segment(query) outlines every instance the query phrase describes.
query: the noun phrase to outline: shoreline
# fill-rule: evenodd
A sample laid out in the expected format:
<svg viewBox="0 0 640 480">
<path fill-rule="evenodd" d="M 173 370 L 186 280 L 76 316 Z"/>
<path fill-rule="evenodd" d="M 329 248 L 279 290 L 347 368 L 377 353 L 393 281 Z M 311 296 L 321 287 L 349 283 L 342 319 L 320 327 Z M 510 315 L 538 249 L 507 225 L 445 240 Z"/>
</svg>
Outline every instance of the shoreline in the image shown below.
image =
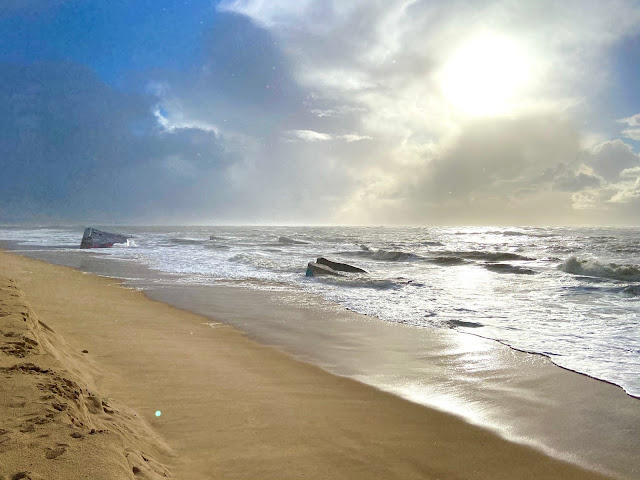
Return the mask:
<svg viewBox="0 0 640 480">
<path fill-rule="evenodd" d="M 495 339 L 470 332 L 457 332 L 463 335 L 471 335 L 482 339 L 496 342 L 499 344 L 517 352 L 529 355 L 538 356 L 550 361 L 554 366 L 566 371 L 585 377 L 591 380 L 597 381 L 618 388 L 622 390 L 624 394 L 631 398 L 640 400 L 640 396 L 633 395 L 626 391 L 623 386 L 611 381 L 604 379 L 555 363 L 552 356 L 546 353 L 523 349 L 515 347 L 499 339 Z"/>
<path fill-rule="evenodd" d="M 299 478 L 297 473 L 275 475 L 276 467 L 292 460 L 320 476 L 317 462 L 319 453 L 334 476 L 349 478 L 391 478 L 431 478 L 424 472 L 448 472 L 455 479 L 469 466 L 460 465 L 462 457 L 486 475 L 475 478 L 535 478 L 563 478 L 606 478 L 550 457 L 528 447 L 511 443 L 488 431 L 469 424 L 452 415 L 426 408 L 350 379 L 333 375 L 318 367 L 298 361 L 288 355 L 260 345 L 228 326 L 212 328 L 202 321 L 208 318 L 146 298 L 144 293 L 111 285 L 113 280 L 82 273 L 76 270 L 2 252 L 4 277 L 9 263 L 17 276 L 33 306 L 40 316 L 51 316 L 58 320 L 47 322 L 71 343 L 91 343 L 90 352 L 106 349 L 94 359 L 103 368 L 98 387 L 138 411 L 178 453 L 180 459 L 172 469 L 181 474 L 212 474 L 209 468 L 221 469 L 227 478 L 252 478 L 241 466 L 234 465 L 233 459 L 251 464 L 254 475 L 265 474 L 270 478 Z M 52 290 L 67 297 L 84 289 L 92 294 L 92 303 L 81 308 L 104 304 L 106 296 L 131 302 L 137 315 L 146 311 L 144 325 L 130 311 L 125 326 L 111 320 L 95 325 L 104 336 L 97 338 L 89 326 L 78 324 L 79 317 L 69 311 L 69 302 L 52 307 Z M 196 392 L 192 396 L 176 395 L 168 404 L 174 418 L 152 416 L 150 404 L 163 390 L 159 385 L 171 371 L 177 378 L 170 379 L 172 385 L 181 386 L 188 380 L 194 386 L 225 389 L 227 396 L 207 392 L 205 400 Z M 197 439 L 185 439 L 185 431 L 200 423 L 205 424 L 239 443 L 225 449 L 224 461 L 204 458 L 208 449 L 228 446 L 205 432 L 192 432 Z M 211 366 L 223 363 L 246 380 L 248 371 L 256 386 L 241 384 Z M 122 345 L 122 329 L 146 338 L 123 342 L 148 352 L 132 352 Z M 235 420 L 227 431 L 219 425 L 225 421 L 210 411 L 213 405 Z M 44 277 L 63 276 L 68 282 L 63 286 L 32 278 L 34 270 Z M 260 455 L 247 451 L 245 443 L 254 434 L 266 440 L 253 444 L 260 450 L 268 449 Z M 197 403 L 198 415 L 180 414 L 179 407 L 186 402 Z M 185 470 L 185 455 L 198 455 L 199 470 Z M 362 414 L 363 403 L 384 414 L 385 421 Z M 168 351 L 145 336 L 152 337 L 170 348 L 175 357 L 162 361 L 157 355 Z M 214 345 L 234 356 L 233 362 L 210 351 Z M 283 404 L 299 413 L 295 419 L 280 412 Z M 150 391 L 128 376 L 152 380 Z M 386 435 L 391 435 L 406 448 L 400 450 L 396 444 L 381 440 Z M 269 414 L 251 419 L 252 413 L 266 407 Z M 440 452 L 431 442 L 451 442 Z M 195 370 L 201 378 L 179 378 Z M 368 458 L 371 464 L 355 463 L 354 458 Z M 132 360 L 145 374 L 131 371 Z M 307 403 L 325 414 L 311 413 Z M 273 368 L 265 368 L 265 362 L 282 374 L 274 377 Z M 342 449 L 347 448 L 354 455 L 345 457 Z M 437 433 L 416 428 L 417 424 L 427 430 L 439 428 Z M 425 452 L 431 452 L 435 457 L 425 460 Z M 229 399 L 235 399 L 238 405 L 228 406 Z M 491 450 L 495 456 L 487 459 L 487 450 Z M 186 444 L 198 447 L 179 449 Z M 231 347 L 245 349 L 240 354 Z M 92 310 L 83 310 L 86 317 Z M 494 448 L 484 448 L 489 442 Z M 180 338 L 173 338 L 179 330 Z"/>
<path fill-rule="evenodd" d="M 31 256 L 28 252 L 36 252 L 45 250 L 33 250 L 29 249 L 15 248 L 10 241 L 4 241 L 0 240 L 0 251 L 5 251 L 58 266 L 68 267 L 86 274 L 99 276 L 105 278 L 110 278 L 122 284 L 123 288 L 128 288 L 142 292 L 148 298 L 152 300 L 167 303 L 186 312 L 195 313 L 212 318 L 208 313 L 196 312 L 188 307 L 178 307 L 175 303 L 169 302 L 160 298 L 153 298 L 147 288 L 132 285 L 132 281 L 117 275 L 110 275 L 87 271 L 62 263 L 54 263 L 48 259 L 44 259 L 37 256 Z M 452 328 L 451 330 L 460 335 L 467 335 L 498 344 L 509 349 L 519 353 L 541 357 L 551 362 L 554 366 L 566 371 L 621 389 L 625 395 L 631 398 L 640 400 L 640 396 L 634 395 L 625 390 L 625 387 L 613 381 L 598 377 L 560 364 L 555 362 L 553 356 L 544 352 L 535 351 L 516 347 L 500 339 L 482 335 L 469 331 L 462 331 Z M 356 312 L 346 307 L 338 306 L 346 312 L 352 312 L 359 316 L 370 318 L 382 322 L 386 321 L 364 313 Z M 289 285 L 274 283 L 275 287 L 289 287 Z M 231 287 L 240 290 L 245 289 L 244 285 Z M 271 346 L 282 349 L 282 345 L 269 345 Z M 284 349 L 285 353 L 293 354 L 297 359 L 298 356 Z M 242 285 L 247 281 L 237 281 Z M 329 302 L 318 296 L 325 303 Z M 213 286 L 210 288 L 221 288 L 218 286 Z M 426 328 L 424 327 L 414 327 L 417 328 Z M 304 295 L 310 295 L 305 292 Z M 226 284 L 223 288 L 227 288 Z M 249 334 L 250 332 L 243 332 Z"/>
</svg>

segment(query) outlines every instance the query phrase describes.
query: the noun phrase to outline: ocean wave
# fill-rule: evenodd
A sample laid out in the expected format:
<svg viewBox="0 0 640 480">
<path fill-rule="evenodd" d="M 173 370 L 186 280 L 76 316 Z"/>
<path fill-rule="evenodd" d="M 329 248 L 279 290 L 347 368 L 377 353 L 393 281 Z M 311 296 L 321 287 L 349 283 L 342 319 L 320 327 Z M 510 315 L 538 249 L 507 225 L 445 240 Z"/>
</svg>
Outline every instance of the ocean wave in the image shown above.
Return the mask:
<svg viewBox="0 0 640 480">
<path fill-rule="evenodd" d="M 431 258 L 427 260 L 428 262 L 443 266 L 453 266 L 468 263 L 468 261 L 463 258 L 458 257 L 454 256 L 436 256 L 438 257 Z"/>
<path fill-rule="evenodd" d="M 239 263 L 256 267 L 267 267 L 267 268 L 272 266 L 272 262 L 269 262 L 266 258 L 260 257 L 256 255 L 244 253 L 239 253 L 229 258 L 229 262 Z"/>
<path fill-rule="evenodd" d="M 445 245 L 441 242 L 437 241 L 424 241 L 419 243 L 422 245 L 425 246 L 443 246 Z"/>
<path fill-rule="evenodd" d="M 169 240 L 172 244 L 183 245 L 201 245 L 207 240 L 201 239 L 179 238 L 170 238 Z"/>
<path fill-rule="evenodd" d="M 451 252 L 443 252 L 444 255 L 472 260 L 482 260 L 491 262 L 508 261 L 531 261 L 535 259 L 514 253 L 506 252 L 478 251 L 453 251 Z"/>
<path fill-rule="evenodd" d="M 498 230 L 496 231 L 489 231 L 485 233 L 488 234 L 495 235 L 512 236 L 528 236 L 529 234 L 524 232 L 511 230 L 503 231 Z"/>
<path fill-rule="evenodd" d="M 610 250 L 617 253 L 634 254 L 640 253 L 640 244 L 636 243 L 628 243 L 627 245 L 618 247 L 611 248 Z"/>
<path fill-rule="evenodd" d="M 418 255 L 411 253 L 400 251 L 386 251 L 381 249 L 373 253 L 374 254 L 370 257 L 375 260 L 390 261 L 405 261 L 418 259 L 423 258 Z"/>
<path fill-rule="evenodd" d="M 352 251 L 338 252 L 337 255 L 352 256 L 369 258 L 374 260 L 396 262 L 420 260 L 425 259 L 422 256 L 409 252 L 400 251 L 374 250 L 364 245 L 361 245 L 361 251 Z"/>
<path fill-rule="evenodd" d="M 280 236 L 278 240 L 278 243 L 286 245 L 305 245 L 309 244 L 309 242 L 300 240 L 298 240 L 284 236 Z"/>
<path fill-rule="evenodd" d="M 606 243 L 617 240 L 617 237 L 613 236 L 602 235 L 598 235 L 596 236 L 592 236 L 587 238 L 593 243 L 602 244 L 602 243 Z"/>
<path fill-rule="evenodd" d="M 600 287 L 588 285 L 580 285 L 576 286 L 568 286 L 562 287 L 562 290 L 577 294 L 587 294 L 596 293 L 606 291 L 608 290 L 603 287 Z M 621 289 L 617 289 L 614 291 L 621 291 Z"/>
<path fill-rule="evenodd" d="M 343 276 L 333 276 L 307 277 L 319 282 L 335 285 L 340 287 L 373 289 L 378 290 L 395 290 L 400 289 L 408 285 L 417 286 L 422 286 L 422 284 L 416 283 L 415 284 L 410 280 L 403 278 L 387 279 L 373 278 L 363 275 L 357 275 Z"/>
<path fill-rule="evenodd" d="M 621 265 L 613 263 L 605 264 L 599 262 L 595 260 L 587 259 L 582 259 L 572 256 L 558 266 L 560 270 L 571 274 L 591 277 L 602 278 L 625 281 L 640 281 L 640 267 L 633 265 Z"/>
<path fill-rule="evenodd" d="M 257 252 L 251 253 L 239 253 L 228 258 L 229 262 L 245 265 L 251 269 L 259 270 L 262 271 L 262 275 L 264 275 L 265 271 L 268 271 L 270 276 L 276 275 L 283 273 L 291 273 L 300 274 L 305 272 L 305 267 L 302 265 L 292 264 L 285 261 L 281 261 L 269 255 L 262 254 Z M 253 274 L 249 273 L 250 277 Z"/>
<path fill-rule="evenodd" d="M 484 266 L 486 269 L 496 273 L 509 274 L 516 274 L 533 275 L 537 272 L 531 269 L 504 263 L 486 263 Z"/>
<path fill-rule="evenodd" d="M 231 248 L 230 246 L 222 244 L 206 244 L 205 243 L 204 248 L 211 250 L 227 250 Z"/>
<path fill-rule="evenodd" d="M 352 243 L 358 243 L 358 239 L 354 236 L 334 236 L 336 237 L 330 236 L 322 236 L 320 238 L 322 242 L 327 243 L 339 244 Z"/>
<path fill-rule="evenodd" d="M 451 328 L 461 327 L 468 328 L 479 328 L 484 326 L 482 323 L 476 322 L 457 320 L 453 319 L 445 322 L 445 324 Z"/>
<path fill-rule="evenodd" d="M 640 296 L 640 285 L 630 285 L 626 287 L 621 291 L 625 294 L 633 296 Z"/>
</svg>

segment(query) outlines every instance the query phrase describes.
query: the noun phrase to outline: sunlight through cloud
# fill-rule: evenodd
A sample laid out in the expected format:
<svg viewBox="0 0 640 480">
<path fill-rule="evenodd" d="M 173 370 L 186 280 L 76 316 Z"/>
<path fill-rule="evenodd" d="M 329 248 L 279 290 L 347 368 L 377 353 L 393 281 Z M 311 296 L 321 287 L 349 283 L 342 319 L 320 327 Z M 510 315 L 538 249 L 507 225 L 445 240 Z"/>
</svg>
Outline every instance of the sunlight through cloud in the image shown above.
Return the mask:
<svg viewBox="0 0 640 480">
<path fill-rule="evenodd" d="M 506 37 L 491 34 L 486 34 L 469 41 L 453 54 L 440 73 L 439 80 L 444 96 L 452 106 L 465 113 L 479 116 L 505 113 L 513 109 L 518 103 L 521 94 L 529 76 L 529 66 L 526 58 L 515 43 Z"/>
</svg>

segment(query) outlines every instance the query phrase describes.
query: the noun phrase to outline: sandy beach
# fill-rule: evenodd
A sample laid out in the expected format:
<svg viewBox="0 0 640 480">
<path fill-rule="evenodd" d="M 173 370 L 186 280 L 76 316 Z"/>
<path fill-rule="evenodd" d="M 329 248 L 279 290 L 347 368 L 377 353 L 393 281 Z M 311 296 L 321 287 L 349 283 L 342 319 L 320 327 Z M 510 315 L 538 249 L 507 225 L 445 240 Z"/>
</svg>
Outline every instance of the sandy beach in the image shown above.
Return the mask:
<svg viewBox="0 0 640 480">
<path fill-rule="evenodd" d="M 454 479 L 603 479 L 608 477 L 553 458 L 531 448 L 508 441 L 487 430 L 469 424 L 452 415 L 424 407 L 297 360 L 274 349 L 260 345 L 223 322 L 213 324 L 210 319 L 147 298 L 143 293 L 124 288 L 116 281 L 0 251 L 0 383 L 0 478 L 82 479 L 158 478 L 289 479 L 307 478 Z"/>
</svg>

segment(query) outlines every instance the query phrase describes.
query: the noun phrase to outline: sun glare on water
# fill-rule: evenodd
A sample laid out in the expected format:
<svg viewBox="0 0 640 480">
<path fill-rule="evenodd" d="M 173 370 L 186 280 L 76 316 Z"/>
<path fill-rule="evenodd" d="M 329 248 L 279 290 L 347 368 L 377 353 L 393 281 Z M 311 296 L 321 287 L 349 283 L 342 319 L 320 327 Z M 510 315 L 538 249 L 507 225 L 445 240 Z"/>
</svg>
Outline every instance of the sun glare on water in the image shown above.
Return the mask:
<svg viewBox="0 0 640 480">
<path fill-rule="evenodd" d="M 513 109 L 518 104 L 518 95 L 522 92 L 529 76 L 527 59 L 516 43 L 505 37 L 494 35 L 485 35 L 472 39 L 453 54 L 440 73 L 439 80 L 444 95 L 447 101 L 458 110 L 471 115 L 488 115 L 505 113 Z"/>
</svg>

